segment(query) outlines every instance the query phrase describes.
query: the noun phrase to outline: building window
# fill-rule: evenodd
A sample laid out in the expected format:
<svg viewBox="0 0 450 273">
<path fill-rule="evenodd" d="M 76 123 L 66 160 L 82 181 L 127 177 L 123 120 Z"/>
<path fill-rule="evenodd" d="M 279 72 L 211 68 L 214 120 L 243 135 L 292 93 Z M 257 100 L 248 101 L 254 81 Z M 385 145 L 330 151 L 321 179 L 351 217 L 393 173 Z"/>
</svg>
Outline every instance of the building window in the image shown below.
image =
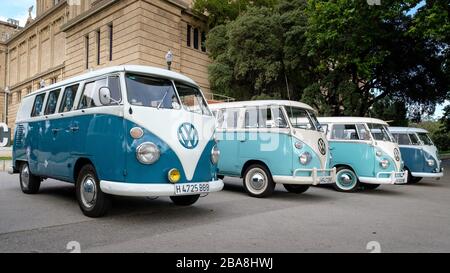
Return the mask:
<svg viewBox="0 0 450 273">
<path fill-rule="evenodd" d="M 190 47 L 191 47 L 191 37 L 192 27 L 191 25 L 187 25 L 187 46 Z"/>
<path fill-rule="evenodd" d="M 101 61 L 101 34 L 100 30 L 97 30 L 96 36 L 97 40 L 97 65 L 100 65 Z"/>
<path fill-rule="evenodd" d="M 27 94 L 30 94 L 32 91 L 32 87 L 28 87 L 27 90 Z"/>
<path fill-rule="evenodd" d="M 22 93 L 23 92 L 19 91 L 17 93 L 16 100 L 17 98 L 16 102 L 19 103 L 21 102 L 22 97 Z"/>
<path fill-rule="evenodd" d="M 204 31 L 202 31 L 201 36 L 201 50 L 204 52 L 206 52 L 206 32 Z"/>
<path fill-rule="evenodd" d="M 194 31 L 194 47 L 195 49 L 199 49 L 199 32 L 198 28 L 195 28 Z"/>
<path fill-rule="evenodd" d="M 113 59 L 113 26 L 111 23 L 108 27 L 109 31 L 109 61 L 112 61 Z"/>
<path fill-rule="evenodd" d="M 86 35 L 85 38 L 85 47 L 86 53 L 85 51 L 86 59 L 86 69 L 89 69 L 89 35 Z"/>
</svg>

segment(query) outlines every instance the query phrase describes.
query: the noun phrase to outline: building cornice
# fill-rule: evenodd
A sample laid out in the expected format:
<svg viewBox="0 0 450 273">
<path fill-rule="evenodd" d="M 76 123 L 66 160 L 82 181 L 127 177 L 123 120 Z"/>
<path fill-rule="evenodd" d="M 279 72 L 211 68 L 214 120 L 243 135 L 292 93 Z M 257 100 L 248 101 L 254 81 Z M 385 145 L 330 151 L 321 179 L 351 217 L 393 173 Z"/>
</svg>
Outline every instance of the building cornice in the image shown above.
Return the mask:
<svg viewBox="0 0 450 273">
<path fill-rule="evenodd" d="M 76 25 L 82 22 L 91 16 L 103 10 L 108 7 L 117 2 L 119 2 L 119 0 L 104 0 L 97 2 L 95 6 L 87 11 L 83 13 L 71 20 L 66 23 L 61 27 L 61 31 L 65 32 L 69 30 L 75 26 Z"/>
<path fill-rule="evenodd" d="M 66 5 L 67 1 L 68 0 L 63 0 L 55 6 L 51 8 L 45 12 L 41 15 L 35 18 L 32 23 L 31 23 L 23 28 L 18 32 L 13 35 L 7 42 L 6 40 L 6 44 L 8 44 L 11 42 L 12 42 L 21 36 L 25 32 L 33 27 L 48 16 L 52 14 L 56 11 L 60 9 L 62 7 Z"/>
<path fill-rule="evenodd" d="M 47 75 L 58 71 L 65 68 L 65 64 L 61 64 L 48 70 L 35 75 L 36 76 L 31 77 L 11 86 L 10 85 L 10 90 L 13 90 L 20 86 L 27 85 L 32 81 L 34 81 L 43 77 Z"/>
</svg>

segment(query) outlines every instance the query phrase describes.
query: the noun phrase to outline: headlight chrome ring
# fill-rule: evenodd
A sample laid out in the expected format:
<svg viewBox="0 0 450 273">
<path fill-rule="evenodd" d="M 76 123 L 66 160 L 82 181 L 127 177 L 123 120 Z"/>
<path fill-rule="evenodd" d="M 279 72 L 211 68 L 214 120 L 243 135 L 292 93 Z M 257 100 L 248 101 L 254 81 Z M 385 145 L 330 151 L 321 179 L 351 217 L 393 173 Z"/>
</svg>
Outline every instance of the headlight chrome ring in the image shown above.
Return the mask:
<svg viewBox="0 0 450 273">
<path fill-rule="evenodd" d="M 299 160 L 302 165 L 306 165 L 309 164 L 312 158 L 310 153 L 309 152 L 305 152 L 300 155 Z"/>
<path fill-rule="evenodd" d="M 156 144 L 155 144 L 151 142 L 145 142 L 138 146 L 136 150 L 136 156 L 139 162 L 146 165 L 150 165 L 155 163 L 155 162 L 159 160 L 160 156 L 160 151 Z"/>
<path fill-rule="evenodd" d="M 389 160 L 385 159 L 384 159 L 380 161 L 380 165 L 383 169 L 387 169 L 389 166 L 390 165 Z"/>
</svg>

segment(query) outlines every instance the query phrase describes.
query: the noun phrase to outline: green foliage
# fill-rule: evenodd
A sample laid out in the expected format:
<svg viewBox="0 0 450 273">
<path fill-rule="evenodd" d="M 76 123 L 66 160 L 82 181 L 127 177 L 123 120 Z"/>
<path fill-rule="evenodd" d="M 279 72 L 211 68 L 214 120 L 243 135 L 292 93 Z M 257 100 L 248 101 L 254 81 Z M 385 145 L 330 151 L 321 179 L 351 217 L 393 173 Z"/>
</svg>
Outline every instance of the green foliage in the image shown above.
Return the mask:
<svg viewBox="0 0 450 273">
<path fill-rule="evenodd" d="M 239 15 L 245 11 L 250 7 L 267 7 L 274 6 L 277 0 L 233 0 L 229 1 L 219 0 L 195 0 L 193 5 L 193 9 L 196 13 L 201 14 L 208 14 L 209 25 L 211 28 L 223 24 L 225 24 L 236 19 Z"/>
<path fill-rule="evenodd" d="M 443 124 L 441 122 L 431 121 L 425 121 L 427 122 L 422 122 L 415 124 L 411 124 L 411 126 L 416 127 L 422 128 L 428 131 L 434 143 L 440 151 L 446 151 L 450 150 L 450 132 L 445 132 L 442 128 Z"/>
<path fill-rule="evenodd" d="M 311 105 L 324 115 L 367 115 L 373 105 L 371 115 L 390 120 L 399 125 L 404 124 L 407 115 L 405 105 L 409 105 L 413 112 L 407 114 L 419 120 L 422 116 L 434 112 L 434 104 L 443 102 L 450 89 L 448 22 L 449 1 L 429 1 L 412 16 L 407 13 L 422 0 L 408 0 L 402 1 L 384 0 L 382 6 L 370 6 L 364 1 L 338 0 L 333 1 L 311 0 L 234 1 L 196 0 L 195 5 L 197 12 L 209 12 L 212 28 L 207 43 L 213 63 L 209 68 L 212 91 L 243 99 L 250 99 L 260 95 L 301 100 Z M 240 12 L 236 12 L 237 3 L 241 7 Z"/>
</svg>

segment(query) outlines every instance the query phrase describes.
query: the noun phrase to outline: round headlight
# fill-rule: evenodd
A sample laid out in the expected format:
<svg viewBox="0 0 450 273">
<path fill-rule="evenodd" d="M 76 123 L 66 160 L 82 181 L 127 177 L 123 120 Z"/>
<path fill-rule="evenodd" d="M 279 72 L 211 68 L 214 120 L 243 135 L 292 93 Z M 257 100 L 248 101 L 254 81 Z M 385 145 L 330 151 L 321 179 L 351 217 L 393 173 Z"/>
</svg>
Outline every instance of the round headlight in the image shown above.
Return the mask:
<svg viewBox="0 0 450 273">
<path fill-rule="evenodd" d="M 388 160 L 384 159 L 380 161 L 380 166 L 384 169 L 388 168 L 390 163 L 389 162 Z"/>
<path fill-rule="evenodd" d="M 300 155 L 299 160 L 301 164 L 306 165 L 311 161 L 311 154 L 307 152 L 305 152 Z"/>
<path fill-rule="evenodd" d="M 220 156 L 220 151 L 217 146 L 218 145 L 215 145 L 212 150 L 211 153 L 211 161 L 214 165 L 218 164 Z"/>
<path fill-rule="evenodd" d="M 435 161 L 433 159 L 429 159 L 428 161 L 427 159 L 427 165 L 431 167 L 435 165 Z"/>
<path fill-rule="evenodd" d="M 142 144 L 136 149 L 136 156 L 139 162 L 143 164 L 149 165 L 154 163 L 159 160 L 160 156 L 160 151 L 158 147 L 154 143 L 148 142 L 146 142 Z"/>
</svg>

